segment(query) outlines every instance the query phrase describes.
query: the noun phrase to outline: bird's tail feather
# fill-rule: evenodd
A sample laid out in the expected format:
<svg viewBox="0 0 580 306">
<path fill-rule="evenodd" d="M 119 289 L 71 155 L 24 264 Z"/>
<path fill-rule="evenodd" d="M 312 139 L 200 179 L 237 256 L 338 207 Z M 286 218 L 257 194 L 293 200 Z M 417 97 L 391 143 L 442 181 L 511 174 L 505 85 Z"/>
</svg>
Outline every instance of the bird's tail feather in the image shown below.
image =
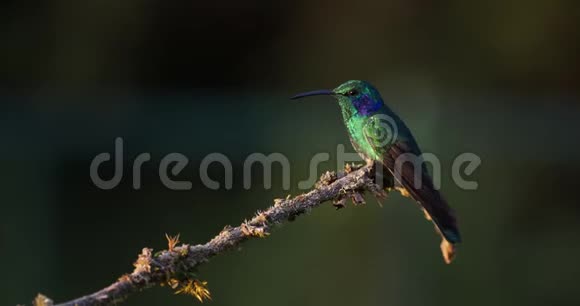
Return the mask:
<svg viewBox="0 0 580 306">
<path fill-rule="evenodd" d="M 430 178 L 426 177 L 418 188 L 403 179 L 403 186 L 413 199 L 417 201 L 423 208 L 426 214 L 433 222 L 440 233 L 449 243 L 453 244 L 460 243 L 461 239 L 456 219 L 455 214 L 446 201 L 436 189 L 434 188 Z"/>
<path fill-rule="evenodd" d="M 443 238 L 441 249 L 446 262 L 448 263 L 452 260 L 455 253 L 455 247 L 454 245 L 461 242 L 461 238 L 454 211 L 453 211 L 439 192 L 434 186 L 430 176 L 425 168 L 420 171 L 421 175 L 420 180 L 415 180 L 415 169 L 412 163 L 404 163 L 399 172 L 393 173 L 396 183 L 399 187 L 403 187 L 406 192 L 423 207 L 426 215 L 434 224 L 437 230 Z"/>
</svg>

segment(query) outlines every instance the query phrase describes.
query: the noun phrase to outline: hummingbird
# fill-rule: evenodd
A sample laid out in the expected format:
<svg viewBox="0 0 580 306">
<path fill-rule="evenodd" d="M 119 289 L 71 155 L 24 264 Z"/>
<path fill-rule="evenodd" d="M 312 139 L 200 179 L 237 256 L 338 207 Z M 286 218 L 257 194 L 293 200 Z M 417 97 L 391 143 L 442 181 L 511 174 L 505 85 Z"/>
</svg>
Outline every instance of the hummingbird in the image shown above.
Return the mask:
<svg viewBox="0 0 580 306">
<path fill-rule="evenodd" d="M 445 263 L 449 264 L 455 256 L 455 245 L 461 242 L 461 238 L 454 212 L 440 193 L 435 187 L 421 156 L 422 153 L 410 130 L 397 114 L 386 105 L 377 89 L 368 82 L 359 80 L 350 80 L 331 90 L 326 89 L 307 92 L 296 95 L 290 98 L 295 99 L 318 95 L 324 95 L 333 96 L 338 102 L 350 140 L 355 150 L 367 164 L 376 169 L 384 171 L 382 184 L 387 190 L 396 189 L 404 196 L 410 197 L 422 207 L 427 219 L 433 222 L 436 230 L 442 236 L 441 249 Z"/>
</svg>

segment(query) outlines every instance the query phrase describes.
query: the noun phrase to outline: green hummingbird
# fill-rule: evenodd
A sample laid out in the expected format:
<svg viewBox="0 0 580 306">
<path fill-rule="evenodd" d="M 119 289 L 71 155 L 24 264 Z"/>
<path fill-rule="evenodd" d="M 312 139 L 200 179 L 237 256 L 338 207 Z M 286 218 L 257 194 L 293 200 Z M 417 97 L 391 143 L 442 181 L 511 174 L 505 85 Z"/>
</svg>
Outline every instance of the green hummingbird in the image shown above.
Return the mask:
<svg viewBox="0 0 580 306">
<path fill-rule="evenodd" d="M 421 205 L 428 220 L 433 222 L 437 231 L 442 237 L 441 249 L 446 263 L 450 263 L 455 255 L 455 244 L 462 242 L 454 213 L 443 197 L 435 187 L 421 156 L 421 150 L 406 124 L 386 105 L 377 89 L 368 82 L 359 80 L 350 80 L 331 90 L 317 90 L 295 95 L 290 99 L 297 99 L 309 96 L 320 95 L 329 95 L 336 98 L 341 109 L 344 123 L 347 129 L 350 140 L 354 148 L 365 161 L 377 169 L 384 171 L 383 176 L 387 178 L 386 189 L 396 188 L 405 196 L 411 197 Z"/>
</svg>

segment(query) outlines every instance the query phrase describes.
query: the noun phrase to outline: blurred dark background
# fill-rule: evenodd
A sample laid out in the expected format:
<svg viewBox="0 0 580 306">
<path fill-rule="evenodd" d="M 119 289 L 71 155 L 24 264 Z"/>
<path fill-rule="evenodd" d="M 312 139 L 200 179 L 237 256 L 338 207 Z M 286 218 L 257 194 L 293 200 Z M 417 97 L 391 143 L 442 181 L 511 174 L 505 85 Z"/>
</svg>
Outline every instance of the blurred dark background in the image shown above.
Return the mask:
<svg viewBox="0 0 580 306">
<path fill-rule="evenodd" d="M 337 105 L 324 98 L 296 102 L 287 100 L 292 93 L 319 88 L 331 88 L 349 79 L 367 79 L 376 85 L 389 105 L 405 119 L 425 151 L 436 153 L 443 163 L 443 191 L 459 216 L 464 238 L 456 263 L 446 267 L 440 256 L 437 236 L 411 201 L 394 194 L 381 210 L 371 198 L 366 206 L 334 211 L 329 204 L 276 230 L 268 239 L 247 242 L 241 249 L 216 258 L 200 269 L 199 277 L 209 282 L 215 305 L 579 305 L 580 207 L 576 195 L 580 165 L 580 38 L 580 9 L 577 1 L 363 1 L 338 3 L 334 1 L 296 1 L 286 4 L 269 1 L 54 1 L 3 1 L 0 7 L 0 89 L 1 189 L 0 258 L 2 270 L 0 305 L 28 304 L 39 291 L 60 302 L 98 290 L 132 269 L 132 263 L 144 245 L 158 250 L 166 247 L 164 235 L 180 233 L 184 243 L 204 243 L 228 224 L 236 225 L 259 209 L 269 207 L 273 198 L 299 194 L 297 183 L 308 176 L 308 161 L 317 152 L 330 152 L 332 159 L 318 170 L 335 170 L 336 144 L 350 146 Z M 291 162 L 292 190 L 282 190 L 279 169 L 275 168 L 273 188 L 265 191 L 258 175 L 251 190 L 242 188 L 242 167 L 245 157 L 253 152 L 285 154 Z M 99 152 L 112 152 L 116 136 L 125 140 L 124 178 L 114 190 L 99 190 L 89 179 L 89 164 Z M 227 155 L 235 166 L 233 190 L 210 190 L 202 185 L 197 171 L 202 158 L 213 151 Z M 186 155 L 191 162 L 179 177 L 193 182 L 192 191 L 171 191 L 161 184 L 156 170 L 162 157 L 174 151 Z M 477 191 L 463 191 L 451 181 L 451 162 L 464 151 L 479 154 L 483 163 L 472 177 L 480 183 Z M 197 303 L 191 296 L 175 296 L 168 288 L 154 288 L 130 298 L 125 305 L 191 305 Z M 153 160 L 144 166 L 142 190 L 133 190 L 130 176 L 133 159 L 142 152 L 150 152 Z M 212 178 L 224 176 L 218 166 L 210 168 Z"/>
</svg>

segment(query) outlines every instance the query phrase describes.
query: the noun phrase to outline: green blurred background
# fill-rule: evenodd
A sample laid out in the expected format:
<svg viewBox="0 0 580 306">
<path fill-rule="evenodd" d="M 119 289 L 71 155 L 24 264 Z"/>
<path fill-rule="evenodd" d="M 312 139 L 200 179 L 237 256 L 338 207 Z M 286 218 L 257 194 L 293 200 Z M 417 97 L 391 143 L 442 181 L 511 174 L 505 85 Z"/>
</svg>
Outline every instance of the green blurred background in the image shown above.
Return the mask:
<svg viewBox="0 0 580 306">
<path fill-rule="evenodd" d="M 101 289 L 129 270 L 142 247 L 166 248 L 165 233 L 180 234 L 185 243 L 204 243 L 228 224 L 233 225 L 272 204 L 272 199 L 300 193 L 296 183 L 308 177 L 308 162 L 315 153 L 330 152 L 332 160 L 318 170 L 335 170 L 336 144 L 343 144 L 352 152 L 337 105 L 324 98 L 289 102 L 290 94 L 310 89 L 331 88 L 348 79 L 367 79 L 377 86 L 388 104 L 407 121 L 424 151 L 435 153 L 443 163 L 443 192 L 459 215 L 464 241 L 455 264 L 444 265 L 434 230 L 411 201 L 394 194 L 380 209 L 371 198 L 366 206 L 336 211 L 328 204 L 278 229 L 268 239 L 251 241 L 238 250 L 213 259 L 200 269 L 200 278 L 208 281 L 216 305 L 579 305 L 580 207 L 576 195 L 580 165 L 580 38 L 580 9 L 577 1 L 450 1 L 404 0 L 343 2 L 303 0 L 285 4 L 268 1 L 51 1 L 3 1 L 0 5 L 0 68 L 0 148 L 0 219 L 1 305 L 28 304 L 39 291 L 61 302 Z M 243 190 L 242 179 L 243 159 L 253 152 L 285 154 L 291 162 L 292 190 L 281 189 L 281 170 L 275 167 L 273 189 L 263 189 L 259 174 L 251 190 Z M 125 139 L 124 179 L 116 189 L 105 191 L 93 186 L 89 176 L 89 163 L 100 152 L 112 152 L 116 136 Z M 211 152 L 222 152 L 233 161 L 234 189 L 212 191 L 202 185 L 197 172 L 201 159 Z M 194 182 L 191 191 L 171 191 L 161 184 L 156 170 L 162 157 L 174 151 L 186 155 L 191 162 L 179 177 Z M 462 152 L 477 153 L 483 163 L 472 177 L 480 183 L 477 191 L 463 191 L 451 181 L 451 162 Z M 130 298 L 125 305 L 196 305 L 194 298 L 174 295 L 168 288 L 153 288 Z M 133 191 L 130 173 L 133 159 L 142 152 L 150 152 L 153 160 L 144 167 L 142 189 Z M 218 166 L 210 168 L 212 178 L 224 176 Z"/>
</svg>

